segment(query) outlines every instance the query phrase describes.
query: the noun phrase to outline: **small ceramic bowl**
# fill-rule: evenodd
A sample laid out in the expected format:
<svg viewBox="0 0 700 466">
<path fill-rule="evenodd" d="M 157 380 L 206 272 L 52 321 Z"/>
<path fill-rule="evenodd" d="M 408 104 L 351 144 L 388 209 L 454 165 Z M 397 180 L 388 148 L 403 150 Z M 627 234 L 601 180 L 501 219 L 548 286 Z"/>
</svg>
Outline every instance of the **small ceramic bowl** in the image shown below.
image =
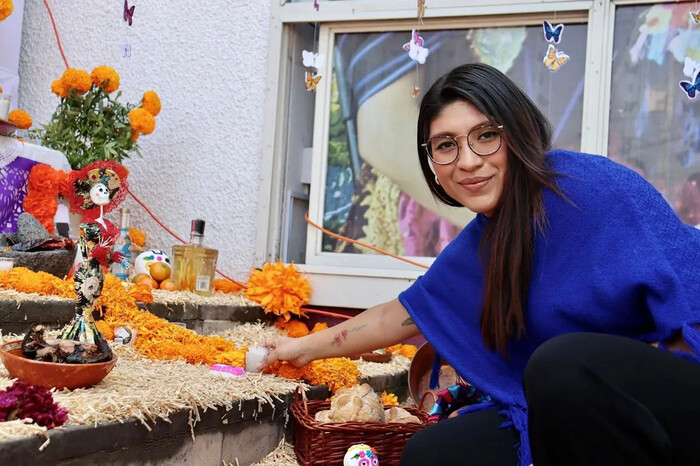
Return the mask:
<svg viewBox="0 0 700 466">
<path fill-rule="evenodd" d="M 0 348 L 0 358 L 12 378 L 16 378 L 31 384 L 44 386 L 48 388 L 65 389 L 71 389 L 89 387 L 98 383 L 107 376 L 114 366 L 118 358 L 114 352 L 110 361 L 97 363 L 81 364 L 53 363 L 34 360 L 24 357 L 21 350 L 22 340 L 16 340 L 3 344 Z"/>
</svg>

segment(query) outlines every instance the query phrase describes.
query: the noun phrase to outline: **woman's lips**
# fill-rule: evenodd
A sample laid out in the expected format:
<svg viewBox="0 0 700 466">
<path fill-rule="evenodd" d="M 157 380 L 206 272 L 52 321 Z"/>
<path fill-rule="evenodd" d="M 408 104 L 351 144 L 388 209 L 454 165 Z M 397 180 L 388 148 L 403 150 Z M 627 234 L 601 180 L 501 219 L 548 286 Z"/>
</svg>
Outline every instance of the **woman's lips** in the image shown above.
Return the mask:
<svg viewBox="0 0 700 466">
<path fill-rule="evenodd" d="M 480 178 L 475 178 L 463 180 L 458 183 L 470 192 L 476 192 L 480 190 L 486 186 L 493 177 L 478 177 Z"/>
</svg>

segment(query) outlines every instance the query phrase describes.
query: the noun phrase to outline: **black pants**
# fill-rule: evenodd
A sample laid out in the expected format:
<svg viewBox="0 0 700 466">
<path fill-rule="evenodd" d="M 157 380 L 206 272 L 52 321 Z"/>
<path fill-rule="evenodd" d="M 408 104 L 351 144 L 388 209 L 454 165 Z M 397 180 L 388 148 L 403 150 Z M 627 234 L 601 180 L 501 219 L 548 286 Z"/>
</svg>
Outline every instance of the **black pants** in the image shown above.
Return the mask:
<svg viewBox="0 0 700 466">
<path fill-rule="evenodd" d="M 685 466 L 700 465 L 700 365 L 634 340 L 608 335 L 580 333 L 559 336 L 543 344 L 533 355 L 525 371 L 523 384 L 529 409 L 529 435 L 535 466 L 609 465 L 614 466 Z M 494 409 L 468 414 L 443 421 L 420 431 L 409 440 L 401 458 L 401 466 L 433 465 L 508 466 L 517 465 L 518 434 L 512 429 L 498 429 L 504 419 Z"/>
</svg>

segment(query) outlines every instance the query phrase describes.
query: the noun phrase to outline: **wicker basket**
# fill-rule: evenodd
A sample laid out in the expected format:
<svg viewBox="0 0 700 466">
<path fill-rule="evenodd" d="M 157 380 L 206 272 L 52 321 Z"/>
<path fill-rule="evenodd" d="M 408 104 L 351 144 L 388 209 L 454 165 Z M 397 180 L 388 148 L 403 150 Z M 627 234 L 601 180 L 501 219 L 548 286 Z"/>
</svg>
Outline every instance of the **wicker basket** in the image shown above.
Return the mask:
<svg viewBox="0 0 700 466">
<path fill-rule="evenodd" d="M 367 422 L 323 423 L 315 420 L 315 413 L 330 408 L 330 401 L 308 401 L 303 389 L 296 387 L 295 400 L 290 409 L 295 422 L 294 431 L 294 448 L 299 464 L 303 466 L 330 465 L 341 465 L 348 448 L 354 444 L 363 443 L 375 448 L 381 466 L 398 465 L 400 457 L 406 443 L 411 436 L 429 423 L 427 413 L 413 408 L 404 408 L 411 414 L 419 418 L 422 423 L 385 423 Z M 391 407 L 385 405 L 385 410 Z"/>
</svg>

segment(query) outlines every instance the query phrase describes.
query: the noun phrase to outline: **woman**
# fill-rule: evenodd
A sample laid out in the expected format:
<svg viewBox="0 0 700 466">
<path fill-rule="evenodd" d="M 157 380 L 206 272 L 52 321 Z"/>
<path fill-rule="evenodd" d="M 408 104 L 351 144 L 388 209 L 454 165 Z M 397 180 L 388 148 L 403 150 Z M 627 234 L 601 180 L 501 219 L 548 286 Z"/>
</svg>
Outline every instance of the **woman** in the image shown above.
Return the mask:
<svg viewBox="0 0 700 466">
<path fill-rule="evenodd" d="M 401 465 L 426 464 L 527 465 L 534 461 L 537 466 L 582 464 L 647 465 L 696 464 L 699 456 L 694 445 L 700 411 L 700 368 L 696 359 L 700 351 L 700 335 L 694 326 L 700 321 L 700 232 L 682 223 L 655 189 L 639 175 L 603 157 L 550 149 L 550 125 L 529 98 L 502 73 L 486 65 L 469 63 L 447 73 L 432 86 L 422 102 L 418 122 L 418 149 L 423 174 L 433 194 L 445 204 L 464 206 L 479 214 L 437 258 L 431 268 L 395 300 L 372 308 L 333 328 L 299 339 L 278 339 L 267 343 L 270 350 L 263 365 L 282 358 L 300 366 L 314 359 L 357 353 L 393 344 L 421 332 L 459 374 L 494 401 L 470 407 L 464 414 L 423 429 L 407 443 Z M 679 356 L 663 349 L 678 350 Z"/>
</svg>

